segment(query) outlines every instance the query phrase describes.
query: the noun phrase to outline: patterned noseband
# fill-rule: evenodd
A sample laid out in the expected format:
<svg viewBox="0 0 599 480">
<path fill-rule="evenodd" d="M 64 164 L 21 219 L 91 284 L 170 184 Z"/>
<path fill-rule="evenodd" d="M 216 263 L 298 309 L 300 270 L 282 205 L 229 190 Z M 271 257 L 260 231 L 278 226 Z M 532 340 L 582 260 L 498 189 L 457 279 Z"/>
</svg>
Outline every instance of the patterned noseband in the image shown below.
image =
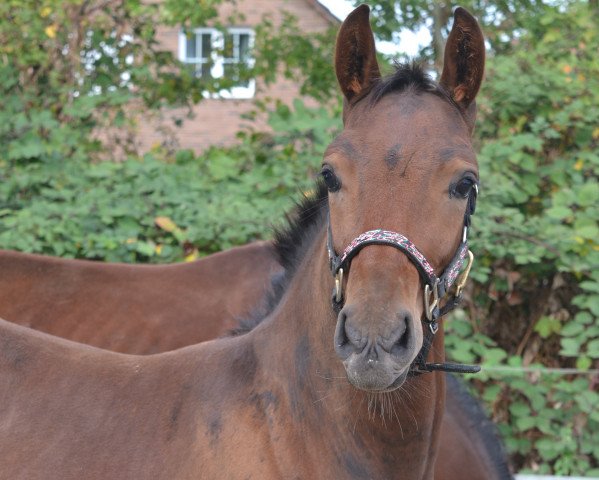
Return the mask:
<svg viewBox="0 0 599 480">
<path fill-rule="evenodd" d="M 367 231 L 358 236 L 346 247 L 341 255 L 337 255 L 334 248 L 331 225 L 329 219 L 328 228 L 327 249 L 332 273 L 335 278 L 335 289 L 332 300 L 335 311 L 339 312 L 343 305 L 343 274 L 349 272 L 351 261 L 358 253 L 363 248 L 370 245 L 387 245 L 395 247 L 404 253 L 417 269 L 424 284 L 425 319 L 429 327 L 429 333 L 424 341 L 423 347 L 412 369 L 416 374 L 436 370 L 450 371 L 460 373 L 474 373 L 480 370 L 479 366 L 448 364 L 429 364 L 425 362 L 434 335 L 438 330 L 438 319 L 456 307 L 460 302 L 463 288 L 467 279 L 473 260 L 473 254 L 468 250 L 467 236 L 471 216 L 474 212 L 478 188 L 475 184 L 473 189 L 468 199 L 468 205 L 464 217 L 464 223 L 462 239 L 453 257 L 440 276 L 436 276 L 433 268 L 425 257 L 409 239 L 400 233 L 379 229 Z M 460 276 L 460 271 L 467 254 L 468 263 Z M 449 292 L 456 279 L 459 279 L 453 293 Z M 443 307 L 439 306 L 442 300 L 446 300 Z"/>
</svg>

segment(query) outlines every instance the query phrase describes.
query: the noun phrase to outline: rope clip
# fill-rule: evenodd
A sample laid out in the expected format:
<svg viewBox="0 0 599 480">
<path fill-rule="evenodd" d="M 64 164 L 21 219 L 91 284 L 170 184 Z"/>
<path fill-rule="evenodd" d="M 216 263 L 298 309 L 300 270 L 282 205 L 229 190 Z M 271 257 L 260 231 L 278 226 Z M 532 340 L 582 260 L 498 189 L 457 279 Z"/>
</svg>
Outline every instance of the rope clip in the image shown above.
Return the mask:
<svg viewBox="0 0 599 480">
<path fill-rule="evenodd" d="M 459 276 L 457 280 L 456 286 L 455 297 L 460 297 L 463 289 L 466 283 L 474 260 L 474 255 L 469 249 L 467 253 L 468 257 L 468 261 L 465 269 Z"/>
</svg>

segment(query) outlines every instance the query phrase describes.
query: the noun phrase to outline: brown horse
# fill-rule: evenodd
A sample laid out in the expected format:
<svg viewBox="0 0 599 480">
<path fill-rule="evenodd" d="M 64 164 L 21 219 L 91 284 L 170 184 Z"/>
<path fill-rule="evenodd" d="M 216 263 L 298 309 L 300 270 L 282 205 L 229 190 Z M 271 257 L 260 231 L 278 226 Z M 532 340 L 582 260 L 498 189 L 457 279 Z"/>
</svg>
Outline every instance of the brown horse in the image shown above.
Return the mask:
<svg viewBox="0 0 599 480">
<path fill-rule="evenodd" d="M 172 350 L 218 337 L 237 327 L 236 320 L 250 310 L 249 305 L 258 305 L 271 275 L 281 269 L 273 243 L 257 242 L 250 245 L 225 251 L 188 264 L 137 266 L 64 259 L 0 250 L 0 316 L 13 322 L 71 340 L 123 353 L 146 354 Z M 439 451 L 434 478 L 442 480 L 461 480 L 464 476 L 463 465 L 468 464 L 468 479 L 473 480 L 510 479 L 500 440 L 480 407 L 455 378 L 451 377 L 447 384 L 447 396 L 441 428 Z"/>
<path fill-rule="evenodd" d="M 353 252 L 350 278 L 340 279 L 340 268 L 350 269 L 343 256 L 335 272 L 339 281 L 336 305 L 340 307 L 335 335 L 335 351 L 342 360 L 350 383 L 342 379 L 341 361 L 335 360 L 331 344 L 335 319 L 328 296 L 332 285 L 325 249 L 329 220 L 333 251 L 375 221 L 407 233 L 440 271 L 449 264 L 462 236 L 463 217 L 476 177 L 476 164 L 469 141 L 474 97 L 481 81 L 484 53 L 480 31 L 472 16 L 457 9 L 440 87 L 434 84 L 415 69 L 401 69 L 389 79 L 379 80 L 366 7 L 359 7 L 344 23 L 338 40 L 336 68 L 346 99 L 345 130 L 327 151 L 323 175 L 330 193 L 308 209 L 295 230 L 298 247 L 286 266 L 286 289 L 272 313 L 248 334 L 149 357 L 119 355 L 84 347 L 5 323 L 1 325 L 0 385 L 3 393 L 0 422 L 0 459 L 6 478 L 76 478 L 145 478 L 288 478 L 431 478 L 443 400 L 443 374 L 414 375 L 422 368 L 411 369 L 426 341 L 420 318 L 427 318 L 433 332 L 436 301 L 424 308 L 419 269 L 403 255 L 418 250 L 398 250 L 387 245 Z M 438 333 L 427 358 L 437 364 L 443 361 L 442 333 Z M 395 208 L 395 202 L 410 208 Z"/>
<path fill-rule="evenodd" d="M 219 253 L 191 263 L 162 266 L 136 266 L 54 258 L 0 250 L 0 315 L 16 323 L 72 340 L 123 353 L 149 354 L 158 351 L 167 351 L 215 338 L 236 327 L 236 318 L 248 311 L 248 305 L 256 305 L 265 293 L 263 289 L 272 273 L 280 270 L 273 243 L 257 242 L 250 245 Z M 447 396 L 441 428 L 438 459 L 434 477 L 441 480 L 460 480 L 464 478 L 464 464 L 468 463 L 468 479 L 473 480 L 504 479 L 510 478 L 501 443 L 492 425 L 480 407 L 455 378 L 450 377 L 447 386 Z"/>
<path fill-rule="evenodd" d="M 78 342 L 118 352 L 134 354 L 149 354 L 172 350 L 214 338 L 236 327 L 238 318 L 248 314 L 270 286 L 270 276 L 281 269 L 271 242 L 258 242 L 215 254 L 193 262 L 169 265 L 142 265 L 106 264 L 90 261 L 62 259 L 0 250 L 0 316 L 18 324 Z"/>
</svg>

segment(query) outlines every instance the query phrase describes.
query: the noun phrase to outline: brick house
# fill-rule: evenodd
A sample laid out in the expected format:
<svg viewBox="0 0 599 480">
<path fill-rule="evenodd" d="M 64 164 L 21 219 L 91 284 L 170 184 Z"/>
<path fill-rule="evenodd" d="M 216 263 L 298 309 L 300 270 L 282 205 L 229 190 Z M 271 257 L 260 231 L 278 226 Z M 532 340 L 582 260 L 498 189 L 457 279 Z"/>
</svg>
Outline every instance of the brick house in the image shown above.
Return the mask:
<svg viewBox="0 0 599 480">
<path fill-rule="evenodd" d="M 180 60 L 194 65 L 197 75 L 227 76 L 230 64 L 243 61 L 249 58 L 254 33 L 253 26 L 257 25 L 265 14 L 270 15 L 274 25 L 281 24 L 283 11 L 291 13 L 298 19 L 298 25 L 304 32 L 322 32 L 339 20 L 317 0 L 237 0 L 236 5 L 223 4 L 219 12 L 221 22 L 229 17 L 234 9 L 243 15 L 244 23 L 240 25 L 231 25 L 226 36 L 213 29 L 201 26 L 186 35 L 181 29 L 161 27 L 158 31 L 158 38 L 162 45 L 177 55 Z M 218 98 L 206 98 L 193 108 L 194 118 L 185 118 L 187 111 L 174 109 L 162 112 L 160 120 L 139 123 L 140 150 L 144 151 L 169 139 L 176 147 L 193 149 L 198 152 L 211 145 L 226 145 L 235 142 L 235 133 L 245 124 L 241 115 L 252 110 L 255 101 L 269 97 L 279 99 L 288 104 L 299 95 L 298 86 L 291 81 L 281 78 L 267 88 L 258 81 L 252 80 L 233 88 L 229 94 L 225 92 Z M 226 51 L 228 58 L 220 58 L 208 64 L 212 49 L 219 47 Z M 180 126 L 175 126 L 173 118 L 184 118 Z"/>
</svg>

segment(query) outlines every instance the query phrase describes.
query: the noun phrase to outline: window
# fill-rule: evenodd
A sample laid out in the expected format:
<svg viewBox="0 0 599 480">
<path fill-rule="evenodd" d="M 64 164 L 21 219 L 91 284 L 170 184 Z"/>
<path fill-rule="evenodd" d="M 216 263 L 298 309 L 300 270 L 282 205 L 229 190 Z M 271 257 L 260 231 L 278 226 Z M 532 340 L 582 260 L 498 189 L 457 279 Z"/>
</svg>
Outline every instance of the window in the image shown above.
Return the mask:
<svg viewBox="0 0 599 480">
<path fill-rule="evenodd" d="M 181 31 L 179 38 L 179 59 L 183 62 L 191 65 L 196 75 L 202 78 L 226 78 L 232 80 L 235 84 L 230 91 L 221 91 L 217 96 L 221 98 L 252 98 L 255 92 L 255 80 L 240 80 L 240 72 L 245 68 L 250 68 L 254 65 L 251 53 L 255 33 L 251 29 L 241 28 L 229 28 L 225 34 L 217 30 L 206 28 L 199 28 L 189 32 Z"/>
</svg>

